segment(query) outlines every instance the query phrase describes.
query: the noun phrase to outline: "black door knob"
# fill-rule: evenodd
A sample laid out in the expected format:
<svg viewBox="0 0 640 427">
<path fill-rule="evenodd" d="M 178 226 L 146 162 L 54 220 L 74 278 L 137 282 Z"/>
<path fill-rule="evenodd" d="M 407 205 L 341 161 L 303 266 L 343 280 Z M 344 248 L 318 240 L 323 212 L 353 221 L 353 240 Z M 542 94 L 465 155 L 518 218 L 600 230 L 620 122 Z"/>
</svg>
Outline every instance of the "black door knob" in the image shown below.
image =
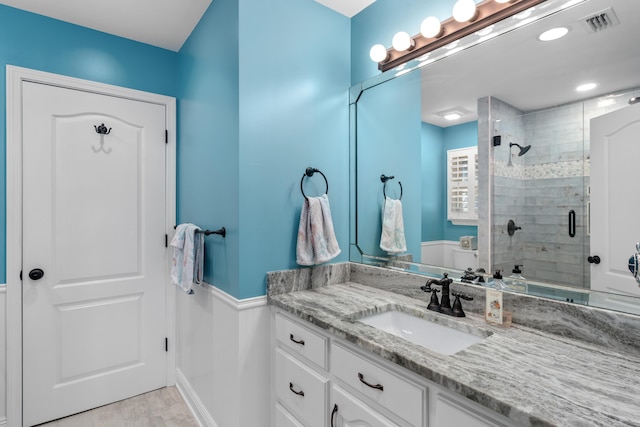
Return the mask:
<svg viewBox="0 0 640 427">
<path fill-rule="evenodd" d="M 30 279 L 35 281 L 41 279 L 44 275 L 44 271 L 41 269 L 37 268 L 32 270 L 29 272 L 29 277 Z"/>
<path fill-rule="evenodd" d="M 600 257 L 596 255 L 597 256 L 589 256 L 587 260 L 588 260 L 589 263 L 595 264 L 599 264 L 601 261 Z"/>
</svg>

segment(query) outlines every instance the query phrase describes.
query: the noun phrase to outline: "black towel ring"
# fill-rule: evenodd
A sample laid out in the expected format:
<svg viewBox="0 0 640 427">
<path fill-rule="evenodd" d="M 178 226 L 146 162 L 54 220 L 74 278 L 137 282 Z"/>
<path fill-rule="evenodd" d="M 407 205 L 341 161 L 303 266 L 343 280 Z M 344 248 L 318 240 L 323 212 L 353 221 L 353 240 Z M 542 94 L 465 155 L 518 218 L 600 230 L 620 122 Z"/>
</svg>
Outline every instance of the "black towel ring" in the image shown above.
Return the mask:
<svg viewBox="0 0 640 427">
<path fill-rule="evenodd" d="M 304 192 L 303 187 L 303 182 L 305 177 L 312 177 L 316 171 L 317 172 L 320 173 L 324 179 L 326 187 L 325 195 L 326 194 L 328 194 L 328 182 L 326 176 L 318 169 L 310 167 L 307 167 L 305 172 L 302 176 L 301 182 L 300 183 L 300 187 L 302 194 L 307 201 L 309 199 L 308 198 Z"/>
<path fill-rule="evenodd" d="M 395 178 L 394 176 L 387 176 L 383 174 L 380 177 L 381 182 L 385 183 L 384 184 L 383 189 L 383 194 L 386 200 L 386 182 Z M 402 185 L 400 181 L 398 181 L 398 182 L 400 189 L 400 196 L 398 200 L 401 200 L 402 198 L 403 193 L 403 189 Z"/>
</svg>

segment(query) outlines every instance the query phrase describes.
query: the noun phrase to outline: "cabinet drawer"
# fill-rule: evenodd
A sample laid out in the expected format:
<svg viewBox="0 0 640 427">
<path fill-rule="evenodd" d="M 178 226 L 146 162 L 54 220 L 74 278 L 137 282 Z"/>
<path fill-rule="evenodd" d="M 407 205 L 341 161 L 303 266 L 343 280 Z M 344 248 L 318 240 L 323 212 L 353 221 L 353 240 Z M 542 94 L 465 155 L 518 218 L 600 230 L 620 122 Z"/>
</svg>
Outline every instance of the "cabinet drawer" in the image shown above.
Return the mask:
<svg viewBox="0 0 640 427">
<path fill-rule="evenodd" d="M 331 368 L 336 377 L 352 388 L 400 417 L 413 426 L 423 426 L 426 415 L 427 392 L 426 388 L 416 385 L 340 346 L 333 345 L 331 355 Z"/>
<path fill-rule="evenodd" d="M 454 398 L 438 393 L 436 400 L 436 425 L 456 425 L 468 427 L 507 427 L 506 425 L 473 409 L 466 403 L 464 398 Z"/>
<path fill-rule="evenodd" d="M 292 350 L 301 356 L 316 364 L 326 370 L 327 352 L 327 339 L 324 337 L 290 320 L 278 313 L 275 314 L 275 334 L 278 342 L 282 345 Z"/>
<path fill-rule="evenodd" d="M 322 377 L 287 354 L 278 347 L 275 351 L 275 389 L 276 399 L 306 426 L 313 427 L 326 427 L 326 401 L 328 380 Z"/>
<path fill-rule="evenodd" d="M 275 408 L 276 408 L 275 413 L 275 427 L 304 427 L 284 408 L 280 405 L 276 403 Z"/>
<path fill-rule="evenodd" d="M 339 387 L 334 385 L 332 388 L 330 406 L 332 410 L 331 414 L 330 427 L 336 427 L 358 426 L 367 427 L 398 427 L 398 425 L 388 420 Z"/>
</svg>

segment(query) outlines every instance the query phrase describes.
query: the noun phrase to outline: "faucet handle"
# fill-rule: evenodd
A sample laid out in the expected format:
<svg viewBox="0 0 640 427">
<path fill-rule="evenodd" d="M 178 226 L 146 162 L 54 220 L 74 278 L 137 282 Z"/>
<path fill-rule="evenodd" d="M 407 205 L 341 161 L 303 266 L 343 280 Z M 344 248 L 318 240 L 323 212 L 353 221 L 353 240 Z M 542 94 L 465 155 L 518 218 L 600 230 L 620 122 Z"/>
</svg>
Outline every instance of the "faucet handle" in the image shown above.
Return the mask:
<svg viewBox="0 0 640 427">
<path fill-rule="evenodd" d="M 432 311 L 441 312 L 441 307 L 438 298 L 437 294 L 441 291 L 436 288 L 431 288 L 431 282 L 426 282 L 428 283 L 420 288 L 426 292 L 431 292 L 431 296 L 430 301 L 427 307 L 427 309 Z"/>
<path fill-rule="evenodd" d="M 456 317 L 465 317 L 466 315 L 462 309 L 462 305 L 460 299 L 463 299 L 469 301 L 473 300 L 473 297 L 461 293 L 453 292 L 452 293 L 452 294 L 455 298 L 452 309 L 452 315 Z"/>
<path fill-rule="evenodd" d="M 469 301 L 473 300 L 473 297 L 465 294 L 454 292 L 452 290 L 451 294 L 457 298 L 461 298 L 465 300 Z"/>
</svg>

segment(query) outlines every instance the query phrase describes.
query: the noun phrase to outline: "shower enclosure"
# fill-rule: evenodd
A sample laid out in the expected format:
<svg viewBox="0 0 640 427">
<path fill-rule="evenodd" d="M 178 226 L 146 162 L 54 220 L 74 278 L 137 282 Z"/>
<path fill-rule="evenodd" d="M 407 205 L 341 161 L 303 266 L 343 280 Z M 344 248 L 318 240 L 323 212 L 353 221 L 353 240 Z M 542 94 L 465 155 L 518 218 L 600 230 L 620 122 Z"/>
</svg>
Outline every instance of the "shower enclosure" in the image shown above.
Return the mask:
<svg viewBox="0 0 640 427">
<path fill-rule="evenodd" d="M 590 288 L 589 247 L 590 234 L 589 211 L 590 207 L 589 192 L 589 126 L 591 118 L 626 106 L 628 101 L 638 91 L 630 90 L 551 108 L 525 113 L 497 99 L 491 99 L 494 106 L 489 123 L 494 135 L 500 135 L 500 145 L 491 144 L 492 182 L 491 231 L 492 271 L 501 270 L 506 278 L 516 265 L 522 265 L 523 275 L 528 281 L 545 282 L 579 288 Z"/>
</svg>

